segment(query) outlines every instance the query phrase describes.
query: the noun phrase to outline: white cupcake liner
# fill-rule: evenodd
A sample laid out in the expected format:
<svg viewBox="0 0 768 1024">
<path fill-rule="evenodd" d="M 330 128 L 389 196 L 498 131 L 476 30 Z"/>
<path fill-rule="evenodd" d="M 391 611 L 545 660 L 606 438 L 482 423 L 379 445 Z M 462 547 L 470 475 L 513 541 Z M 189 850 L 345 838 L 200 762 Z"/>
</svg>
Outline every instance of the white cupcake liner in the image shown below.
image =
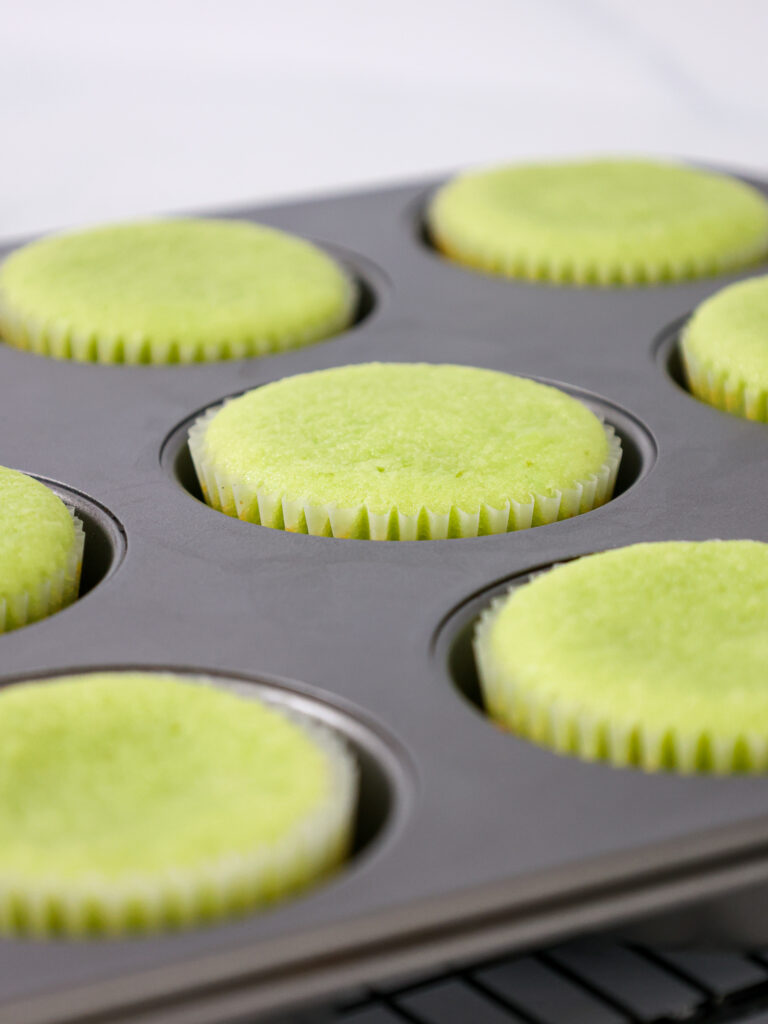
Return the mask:
<svg viewBox="0 0 768 1024">
<path fill-rule="evenodd" d="M 552 495 L 532 495 L 526 503 L 508 499 L 502 507 L 483 505 L 475 511 L 467 511 L 454 506 L 449 512 L 437 513 L 425 506 L 413 513 L 403 513 L 395 507 L 384 513 L 371 511 L 365 503 L 352 507 L 313 504 L 304 499 L 285 494 L 273 493 L 227 474 L 215 467 L 206 450 L 205 437 L 207 427 L 222 406 L 201 415 L 189 429 L 189 449 L 204 498 L 209 505 L 230 516 L 268 527 L 321 536 L 377 540 L 406 540 L 463 538 L 514 531 L 551 523 L 584 513 L 602 505 L 612 496 L 622 454 L 621 441 L 611 425 L 603 424 L 609 447 L 608 456 L 597 472 Z"/>
<path fill-rule="evenodd" d="M 64 566 L 51 575 L 41 577 L 34 587 L 7 598 L 0 597 L 0 634 L 43 619 L 74 602 L 78 595 L 81 575 L 85 537 L 83 526 L 72 507 L 67 506 L 75 528 L 75 537 Z"/>
<path fill-rule="evenodd" d="M 188 869 L 171 865 L 163 872 L 114 878 L 96 874 L 86 879 L 52 878 L 46 883 L 0 872 L 0 934 L 46 936 L 116 935 L 187 927 L 260 908 L 306 888 L 332 874 L 346 859 L 351 849 L 358 799 L 359 769 L 346 744 L 329 729 L 290 709 L 274 708 L 302 729 L 324 753 L 330 769 L 330 783 L 325 799 L 307 817 L 279 839 L 246 853 L 234 853 Z M 188 681 L 247 694 L 245 689 L 220 683 L 207 677 L 183 677 Z"/>
<path fill-rule="evenodd" d="M 435 248 L 451 261 L 478 271 L 521 280 L 558 285 L 625 287 L 654 285 L 713 277 L 750 266 L 762 259 L 765 253 L 765 243 L 757 242 L 730 252 L 726 256 L 690 257 L 677 260 L 656 260 L 636 259 L 612 262 L 605 260 L 564 258 L 551 255 L 532 256 L 526 251 L 506 252 L 490 249 L 477 240 L 456 239 L 455 233 L 444 233 L 434 221 L 440 218 L 428 219 L 429 233 Z"/>
<path fill-rule="evenodd" d="M 718 368 L 706 360 L 702 360 L 693 354 L 685 344 L 685 333 L 682 334 L 680 346 L 681 356 L 689 390 L 699 399 L 726 412 L 754 421 L 768 422 L 768 392 L 747 382 L 729 371 Z"/>
<path fill-rule="evenodd" d="M 706 731 L 688 732 L 672 709 L 669 725 L 662 729 L 651 727 L 636 719 L 622 720 L 620 708 L 599 715 L 577 703 L 549 693 L 545 685 L 534 691 L 515 685 L 513 673 L 500 662 L 493 649 L 490 635 L 495 620 L 509 597 L 505 594 L 495 599 L 481 615 L 475 629 L 473 646 L 480 687 L 487 713 L 497 724 L 526 739 L 560 754 L 572 755 L 587 761 L 606 761 L 618 767 L 632 766 L 648 771 L 673 771 L 680 774 L 726 774 L 740 773 L 761 774 L 768 771 L 768 735 L 755 733 L 731 736 L 718 736 Z"/>
<path fill-rule="evenodd" d="M 270 332 L 250 338 L 184 339 L 155 339 L 144 333 L 102 335 L 97 332 L 79 329 L 68 323 L 43 320 L 18 309 L 0 291 L 0 337 L 13 347 L 56 359 L 107 364 L 147 365 L 185 364 L 255 357 L 301 347 L 329 338 L 351 326 L 359 299 L 359 287 L 353 278 L 344 271 L 348 291 L 347 302 L 337 316 L 320 318 L 291 333 Z"/>
</svg>

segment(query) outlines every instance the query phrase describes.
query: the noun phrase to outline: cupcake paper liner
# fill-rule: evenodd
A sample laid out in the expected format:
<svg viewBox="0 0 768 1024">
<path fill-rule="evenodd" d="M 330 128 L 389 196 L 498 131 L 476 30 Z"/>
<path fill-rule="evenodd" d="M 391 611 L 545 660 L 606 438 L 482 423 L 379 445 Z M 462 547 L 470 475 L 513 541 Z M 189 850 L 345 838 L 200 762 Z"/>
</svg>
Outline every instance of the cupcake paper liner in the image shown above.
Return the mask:
<svg viewBox="0 0 768 1024">
<path fill-rule="evenodd" d="M 270 333 L 247 339 L 156 339 L 142 333 L 129 335 L 117 334 L 108 336 L 74 328 L 70 324 L 45 322 L 14 309 L 0 293 L 0 319 L 3 325 L 3 340 L 17 348 L 47 357 L 93 363 L 141 365 L 152 364 L 181 364 L 255 357 L 305 346 L 337 334 L 351 326 L 359 299 L 359 290 L 356 283 L 347 273 L 345 277 L 349 288 L 348 302 L 338 316 L 308 323 L 302 330 L 289 333 Z"/>
<path fill-rule="evenodd" d="M 622 454 L 621 441 L 611 425 L 603 424 L 609 446 L 608 456 L 598 472 L 552 495 L 532 495 L 527 502 L 508 501 L 500 508 L 484 505 L 472 513 L 454 506 L 449 512 L 437 513 L 424 506 L 415 513 L 403 513 L 395 507 L 384 513 L 370 511 L 365 503 L 352 507 L 312 504 L 299 497 L 269 492 L 228 475 L 214 467 L 205 449 L 205 433 L 208 425 L 221 407 L 216 407 L 200 416 L 189 430 L 189 449 L 206 503 L 229 516 L 276 529 L 328 537 L 379 540 L 412 540 L 462 538 L 503 533 L 551 523 L 589 511 L 604 504 L 612 495 Z"/>
<path fill-rule="evenodd" d="M 181 928 L 256 909 L 299 891 L 331 874 L 346 858 L 351 848 L 358 794 L 358 767 L 345 745 L 329 730 L 288 709 L 280 712 L 297 724 L 325 753 L 331 770 L 327 799 L 295 828 L 272 843 L 248 853 L 235 853 L 189 869 L 171 865 L 162 873 L 115 878 L 94 874 L 86 880 L 52 879 L 47 885 L 5 873 L 0 876 L 0 934 L 44 936 L 58 935 L 83 936 L 98 934 L 113 935 Z M 191 681 L 213 686 L 210 679 L 188 677 Z"/>
<path fill-rule="evenodd" d="M 768 393 L 765 389 L 755 386 L 736 376 L 730 371 L 720 369 L 692 354 L 686 347 L 683 333 L 680 344 L 680 350 L 689 390 L 699 399 L 723 411 L 755 421 L 768 422 Z"/>
<path fill-rule="evenodd" d="M 34 588 L 19 593 L 7 598 L 0 598 L 0 634 L 40 620 L 51 615 L 74 602 L 78 595 L 79 590 L 85 540 L 84 528 L 72 507 L 66 506 L 72 517 L 75 530 L 75 537 L 65 565 L 52 575 L 41 578 Z"/>
<path fill-rule="evenodd" d="M 564 285 L 608 287 L 663 284 L 717 276 L 756 264 L 764 254 L 764 247 L 753 246 L 725 258 L 675 261 L 635 261 L 609 264 L 587 260 L 583 262 L 559 259 L 555 256 L 534 258 L 523 252 L 511 255 L 490 251 L 478 246 L 456 246 L 432 226 L 429 234 L 436 249 L 451 261 L 482 272 L 526 281 Z"/>
<path fill-rule="evenodd" d="M 651 728 L 637 720 L 621 720 L 620 714 L 598 715 L 578 703 L 551 696 L 544 686 L 535 693 L 513 686 L 509 672 L 494 655 L 490 639 L 492 626 L 508 595 L 502 595 L 494 600 L 479 618 L 475 631 L 473 647 L 484 704 L 489 715 L 497 724 L 523 738 L 563 755 L 574 755 L 586 761 L 606 761 L 618 767 L 637 767 L 649 772 L 671 770 L 681 774 L 709 773 L 725 775 L 737 772 L 759 774 L 768 771 L 768 735 L 755 733 L 730 737 L 714 735 L 707 731 L 689 732 L 677 721 L 665 729 Z"/>
</svg>

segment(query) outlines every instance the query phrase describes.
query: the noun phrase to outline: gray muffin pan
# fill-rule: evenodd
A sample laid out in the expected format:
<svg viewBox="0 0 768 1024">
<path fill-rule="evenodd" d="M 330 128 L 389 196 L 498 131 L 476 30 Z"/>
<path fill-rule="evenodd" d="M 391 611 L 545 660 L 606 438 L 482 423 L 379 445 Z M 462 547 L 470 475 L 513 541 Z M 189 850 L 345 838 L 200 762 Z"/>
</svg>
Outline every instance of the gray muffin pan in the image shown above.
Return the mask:
<svg viewBox="0 0 768 1024">
<path fill-rule="evenodd" d="M 470 642 L 472 622 L 491 596 L 534 569 L 586 553 L 640 541 L 746 537 L 768 540 L 765 478 L 768 427 L 728 416 L 693 399 L 681 385 L 674 339 L 682 317 L 735 276 L 674 285 L 605 290 L 515 283 L 451 265 L 428 247 L 420 224 L 433 182 L 224 215 L 259 220 L 319 241 L 365 282 L 360 323 L 334 339 L 280 356 L 182 367 L 108 367 L 50 360 L 0 345 L 0 462 L 46 479 L 81 512 L 87 531 L 83 598 L 52 618 L 0 637 L 2 681 L 97 667 L 160 667 L 250 681 L 256 691 L 323 720 L 346 736 L 362 764 L 362 789 L 355 856 L 333 880 L 275 909 L 181 933 L 122 939 L 0 941 L 0 1020 L 20 1024 L 74 1022 L 225 1022 L 278 1013 L 345 987 L 464 958 L 548 942 L 599 927 L 645 938 L 737 944 L 768 943 L 768 778 L 650 775 L 558 756 L 496 729 L 479 709 Z M 564 522 L 501 536 L 411 543 L 379 543 L 294 535 L 233 520 L 201 503 L 185 444 L 185 427 L 200 409 L 284 375 L 368 360 L 452 362 L 493 368 L 557 383 L 590 404 L 620 432 L 625 451 L 616 498 L 603 508 Z"/>
</svg>

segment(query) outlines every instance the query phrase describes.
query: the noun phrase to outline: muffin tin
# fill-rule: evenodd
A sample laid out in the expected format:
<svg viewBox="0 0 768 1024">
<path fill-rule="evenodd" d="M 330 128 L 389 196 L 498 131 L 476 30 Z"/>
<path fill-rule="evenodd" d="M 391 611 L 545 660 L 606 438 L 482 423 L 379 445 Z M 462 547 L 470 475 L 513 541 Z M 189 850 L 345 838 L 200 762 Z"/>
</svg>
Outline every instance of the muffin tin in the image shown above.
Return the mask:
<svg viewBox="0 0 768 1024">
<path fill-rule="evenodd" d="M 346 736 L 363 766 L 356 853 L 337 878 L 275 909 L 187 932 L 121 940 L 0 940 L 0 1018 L 22 1024 L 87 1021 L 220 1022 L 276 1012 L 347 986 L 462 958 L 539 944 L 601 926 L 648 938 L 742 944 L 768 942 L 768 779 L 650 775 L 557 756 L 494 728 L 479 708 L 469 640 L 474 619 L 493 595 L 534 570 L 585 553 L 644 540 L 744 537 L 768 540 L 761 480 L 768 437 L 765 425 L 736 419 L 698 402 L 683 390 L 675 345 L 681 319 L 700 301 L 728 282 L 760 271 L 675 285 L 618 289 L 551 287 L 487 277 L 446 261 L 430 248 L 420 225 L 434 183 L 423 183 L 223 215 L 256 219 L 310 237 L 342 260 L 364 284 L 358 324 L 333 340 L 268 358 L 187 366 L 125 367 L 58 362 L 0 345 L 0 463 L 40 476 L 81 513 L 87 532 L 83 595 L 73 606 L 40 623 L 0 636 L 3 681 L 101 667 L 148 667 L 213 674 L 321 719 Z M 621 435 L 625 452 L 614 501 L 574 519 L 517 533 L 460 540 L 381 543 L 295 535 L 233 520 L 201 503 L 185 442 L 187 426 L 200 411 L 231 395 L 293 373 L 376 359 L 465 363 L 531 376 L 560 385 L 599 412 Z"/>
</svg>

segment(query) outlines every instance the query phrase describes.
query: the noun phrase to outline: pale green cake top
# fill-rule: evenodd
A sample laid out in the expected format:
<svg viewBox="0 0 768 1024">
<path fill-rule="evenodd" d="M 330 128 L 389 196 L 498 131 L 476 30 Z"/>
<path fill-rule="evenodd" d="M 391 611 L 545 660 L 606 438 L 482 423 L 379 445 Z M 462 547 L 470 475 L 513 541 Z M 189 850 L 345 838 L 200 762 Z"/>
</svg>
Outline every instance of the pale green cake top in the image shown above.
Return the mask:
<svg viewBox="0 0 768 1024">
<path fill-rule="evenodd" d="M 14 883 L 78 882 L 96 878 L 118 881 L 137 877 L 172 878 L 172 873 L 209 866 L 230 855 L 249 854 L 293 832 L 328 798 L 332 779 L 328 755 L 303 728 L 260 701 L 241 697 L 204 683 L 183 682 L 169 675 L 124 672 L 90 674 L 10 686 L 0 691 L 0 882 L 5 890 Z"/>
<path fill-rule="evenodd" d="M 25 474 L 0 466 L 0 599 L 9 598 L 33 589 L 46 577 L 66 568 L 76 539 L 75 526 L 71 515 L 62 501 L 46 486 Z"/>
<path fill-rule="evenodd" d="M 701 276 L 752 263 L 768 250 L 768 204 L 760 193 L 740 181 L 702 170 L 645 160 L 597 160 L 580 162 L 505 166 L 461 175 L 438 190 L 427 215 L 434 242 L 451 257 L 480 269 L 515 277 L 608 284 L 678 279 Z"/>
<path fill-rule="evenodd" d="M 682 342 L 685 352 L 717 370 L 758 389 L 768 389 L 768 277 L 759 277 L 732 285 L 720 291 L 699 306 L 683 331 Z"/>
<path fill-rule="evenodd" d="M 341 367 L 290 377 L 249 392 L 225 404 L 207 426 L 203 443 L 208 459 L 218 469 L 257 488 L 323 506 L 354 507 L 364 503 L 374 514 L 396 509 L 409 515 L 424 507 L 441 514 L 455 507 L 473 513 L 483 504 L 499 508 L 508 500 L 527 501 L 532 494 L 546 495 L 589 478 L 605 464 L 609 449 L 605 431 L 599 419 L 580 402 L 555 388 L 504 373 L 464 366 L 391 363 L 373 363 Z"/>
<path fill-rule="evenodd" d="M 110 362 L 126 358 L 119 348 L 144 337 L 156 347 L 157 359 L 204 358 L 207 350 L 217 357 L 285 348 L 323 338 L 346 327 L 354 313 L 355 289 L 345 272 L 327 254 L 306 241 L 265 226 L 239 221 L 181 219 L 119 225 L 48 237 L 17 250 L 0 266 L 0 332 L 13 344 L 27 345 L 20 337 L 23 324 L 44 324 L 52 336 L 68 333 L 105 340 L 102 348 Z"/>
<path fill-rule="evenodd" d="M 768 544 L 751 541 L 712 541 L 639 544 L 579 559 L 546 572 L 511 593 L 491 623 L 487 639 L 496 664 L 509 686 L 549 707 L 575 709 L 578 715 L 635 723 L 649 729 L 726 736 L 768 732 L 768 599 Z"/>
</svg>

